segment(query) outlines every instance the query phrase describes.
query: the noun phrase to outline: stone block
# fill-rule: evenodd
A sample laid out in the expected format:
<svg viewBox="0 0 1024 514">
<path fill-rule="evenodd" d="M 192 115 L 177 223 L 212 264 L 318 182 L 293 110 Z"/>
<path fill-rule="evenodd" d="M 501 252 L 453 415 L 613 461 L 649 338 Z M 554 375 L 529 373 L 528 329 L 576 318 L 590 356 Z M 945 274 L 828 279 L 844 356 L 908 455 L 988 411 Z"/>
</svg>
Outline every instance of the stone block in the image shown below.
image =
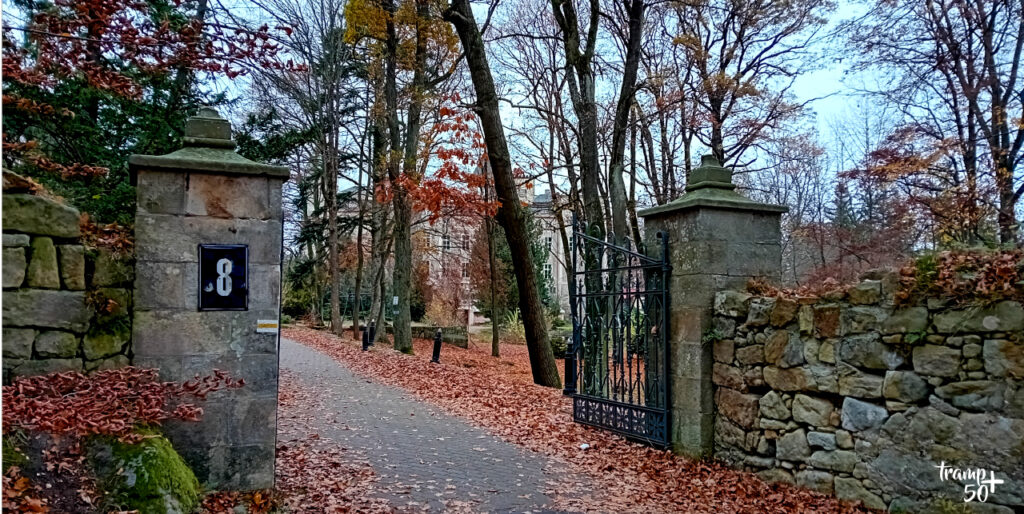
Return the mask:
<svg viewBox="0 0 1024 514">
<path fill-rule="evenodd" d="M 860 460 L 856 453 L 852 451 L 839 450 L 833 451 L 814 451 L 807 461 L 808 465 L 815 468 L 845 473 L 851 473 Z"/>
<path fill-rule="evenodd" d="M 716 362 L 713 366 L 712 382 L 716 385 L 733 389 L 738 391 L 745 392 L 747 388 L 743 379 L 741 371 L 737 368 Z"/>
<path fill-rule="evenodd" d="M 166 310 L 190 310 L 195 308 L 197 300 L 198 267 L 195 263 L 139 262 L 136 267 L 134 306 L 137 311 Z"/>
<path fill-rule="evenodd" d="M 46 359 L 28 360 L 23 362 L 11 371 L 13 376 L 31 376 L 44 375 L 50 373 L 72 371 L 80 372 L 84 371 L 82 359 L 72 358 L 62 359 L 56 358 L 54 359 Z"/>
<path fill-rule="evenodd" d="M 827 472 L 807 469 L 796 473 L 795 478 L 797 486 L 813 490 L 825 494 L 831 495 L 833 491 L 833 475 Z"/>
<path fill-rule="evenodd" d="M 761 367 L 752 367 L 743 372 L 743 377 L 744 381 L 748 387 L 757 388 L 764 386 L 765 384 Z"/>
<path fill-rule="evenodd" d="M 131 337 L 131 329 L 127 323 L 115 324 L 111 323 L 92 327 L 90 331 L 83 337 L 83 350 L 85 358 L 89 360 L 95 360 L 113 356 L 124 352 L 125 346 Z"/>
<path fill-rule="evenodd" d="M 60 289 L 60 278 L 56 247 L 50 237 L 34 237 L 31 243 L 31 255 L 26 274 L 26 285 L 29 287 L 47 289 Z"/>
<path fill-rule="evenodd" d="M 813 427 L 826 427 L 830 425 L 830 420 L 834 408 L 831 402 L 825 399 L 820 398 L 816 398 L 801 394 L 797 394 L 794 398 L 792 405 L 792 412 L 794 421 L 811 425 Z"/>
<path fill-rule="evenodd" d="M 33 344 L 37 332 L 32 329 L 27 329 L 9 328 L 5 325 L 2 330 L 2 354 L 4 359 L 31 359 Z"/>
<path fill-rule="evenodd" d="M 30 236 L 26 234 L 6 234 L 2 234 L 2 245 L 4 248 L 13 247 L 25 247 L 29 246 L 30 240 Z"/>
<path fill-rule="evenodd" d="M 770 366 L 764 368 L 764 378 L 766 383 L 772 388 L 781 391 L 795 391 L 808 390 L 809 385 L 813 383 L 813 379 L 807 370 L 802 367 L 787 368 L 787 369 Z"/>
<path fill-rule="evenodd" d="M 106 248 L 100 248 L 95 259 L 93 275 L 91 281 L 92 287 L 104 287 L 124 285 L 133 281 L 134 277 L 134 264 L 130 256 L 117 254 Z"/>
<path fill-rule="evenodd" d="M 24 282 L 27 264 L 26 259 L 25 249 L 21 247 L 4 247 L 2 251 L 2 288 L 15 288 L 20 287 Z"/>
<path fill-rule="evenodd" d="M 843 500 L 858 501 L 862 502 L 866 508 L 879 510 L 886 510 L 887 506 L 883 499 L 877 495 L 867 490 L 861 482 L 855 478 L 836 477 L 834 485 L 836 497 Z"/>
<path fill-rule="evenodd" d="M 848 397 L 844 399 L 842 410 L 842 427 L 847 430 L 854 432 L 873 429 L 881 426 L 888 416 L 886 409 L 880 406 Z"/>
<path fill-rule="evenodd" d="M 71 290 L 84 290 L 86 287 L 86 281 L 85 248 L 80 245 L 58 245 L 58 252 L 60 268 L 60 274 L 64 289 Z"/>
<path fill-rule="evenodd" d="M 733 360 L 735 349 L 735 343 L 732 339 L 716 340 L 713 345 L 713 357 L 716 362 L 727 364 L 731 364 Z"/>
<path fill-rule="evenodd" d="M 782 399 L 781 395 L 775 391 L 770 391 L 759 399 L 759 412 L 762 417 L 780 420 L 788 420 L 791 416 L 790 410 Z"/>
<path fill-rule="evenodd" d="M 888 310 L 878 307 L 856 306 L 843 309 L 841 316 L 841 326 L 842 334 L 860 334 L 879 330 L 883 322 L 888 316 Z"/>
<path fill-rule="evenodd" d="M 885 377 L 883 387 L 883 396 L 888 399 L 897 400 L 901 402 L 915 403 L 924 399 L 928 396 L 929 386 L 920 376 L 913 372 L 907 371 L 888 371 Z"/>
<path fill-rule="evenodd" d="M 716 405 L 719 412 L 739 426 L 748 429 L 756 427 L 759 409 L 759 396 L 754 394 L 746 394 L 727 388 L 719 388 L 716 392 Z"/>
<path fill-rule="evenodd" d="M 186 174 L 179 172 L 166 172 L 151 170 L 140 170 L 137 176 L 138 183 L 137 188 L 137 208 L 139 212 L 154 214 L 182 214 L 184 210 L 185 180 Z"/>
<path fill-rule="evenodd" d="M 835 433 L 837 446 L 842 449 L 850 449 L 854 447 L 854 442 L 851 433 L 845 430 L 837 430 Z"/>
<path fill-rule="evenodd" d="M 799 304 L 795 300 L 784 298 L 778 298 L 770 315 L 770 324 L 775 327 L 783 327 L 792 321 L 795 317 L 799 308 Z"/>
<path fill-rule="evenodd" d="M 56 331 L 43 331 L 36 337 L 35 344 L 35 353 L 44 358 L 68 358 L 75 357 L 78 352 L 78 341 L 74 334 L 68 332 Z"/>
<path fill-rule="evenodd" d="M 776 446 L 776 459 L 801 462 L 811 455 L 805 432 L 802 428 L 798 430 L 785 434 L 778 439 Z"/>
<path fill-rule="evenodd" d="M 793 475 L 789 472 L 785 470 L 776 468 L 771 468 L 758 472 L 757 474 L 759 478 L 767 483 L 781 483 L 794 486 L 795 482 Z"/>
<path fill-rule="evenodd" d="M 830 451 L 838 449 L 837 448 L 836 434 L 832 433 L 811 431 L 807 433 L 808 444 L 812 447 Z"/>
<path fill-rule="evenodd" d="M 95 298 L 103 301 L 105 311 L 97 313 L 97 323 L 104 324 L 123 318 L 128 317 L 132 307 L 132 299 L 130 291 L 123 288 L 117 288 L 103 287 L 95 289 L 96 293 Z"/>
<path fill-rule="evenodd" d="M 835 339 L 829 339 L 822 342 L 819 347 L 818 360 L 822 362 L 833 364 L 836 364 L 835 349 Z"/>
<path fill-rule="evenodd" d="M 878 303 L 881 298 L 881 282 L 877 280 L 865 280 L 848 289 L 848 298 L 850 303 L 854 305 L 873 305 Z"/>
<path fill-rule="evenodd" d="M 912 358 L 914 369 L 917 373 L 930 376 L 947 377 L 955 377 L 960 367 L 961 353 L 959 349 L 936 345 L 926 345 L 913 348 Z"/>
<path fill-rule="evenodd" d="M 821 392 L 838 393 L 839 389 L 838 384 L 838 373 L 834 366 L 820 365 L 810 365 L 804 367 L 812 380 L 811 385 L 808 389 Z"/>
<path fill-rule="evenodd" d="M 934 321 L 937 331 L 944 334 L 970 332 L 1015 332 L 1024 331 L 1024 307 L 1019 302 L 1011 301 L 1004 301 L 983 309 L 973 309 L 950 310 L 936 314 Z"/>
<path fill-rule="evenodd" d="M 115 355 L 115 356 L 94 361 L 85 361 L 85 371 L 90 373 L 93 372 L 122 368 L 131 364 L 127 356 L 123 355 Z"/>
<path fill-rule="evenodd" d="M 746 324 L 748 326 L 763 326 L 769 323 L 771 313 L 776 302 L 776 298 L 768 298 L 761 297 L 750 300 Z"/>
<path fill-rule="evenodd" d="M 735 352 L 735 358 L 738 363 L 742 365 L 753 365 L 762 364 L 764 361 L 764 346 L 755 344 L 739 348 Z"/>
<path fill-rule="evenodd" d="M 730 318 L 719 316 L 717 316 L 712 319 L 712 327 L 715 333 L 716 333 L 721 337 L 725 339 L 730 339 L 734 337 L 736 332 L 736 320 Z"/>
<path fill-rule="evenodd" d="M 923 331 L 927 328 L 929 322 L 928 317 L 928 310 L 924 307 L 913 307 L 896 311 L 889 315 L 882 324 L 881 330 L 883 334 L 896 334 L 919 333 Z"/>
<path fill-rule="evenodd" d="M 982 352 L 982 346 L 977 344 L 967 344 L 962 347 L 963 357 L 968 358 L 978 357 Z"/>
<path fill-rule="evenodd" d="M 185 214 L 191 216 L 205 216 L 230 219 L 252 218 L 257 219 L 269 219 L 271 213 L 268 195 L 267 178 L 195 173 L 190 175 L 185 192 Z"/>
<path fill-rule="evenodd" d="M 884 383 L 884 378 L 880 376 L 872 375 L 863 372 L 849 365 L 841 364 L 837 369 L 839 377 L 838 380 L 839 394 L 846 396 L 852 396 L 864 398 L 878 398 L 882 397 L 882 391 Z"/>
<path fill-rule="evenodd" d="M 798 315 L 798 325 L 801 334 L 806 335 L 812 334 L 814 330 L 814 308 L 810 305 L 802 305 L 799 310 Z"/>
<path fill-rule="evenodd" d="M 734 448 L 738 448 L 748 452 L 752 451 L 756 448 L 748 444 L 747 434 L 743 429 L 731 422 L 723 416 L 716 416 L 714 424 L 714 433 L 715 443 Z"/>
<path fill-rule="evenodd" d="M 167 215 L 141 214 L 136 217 L 136 256 L 139 261 L 150 262 L 198 262 L 197 243 L 211 240 L 221 244 L 249 244 L 249 264 L 279 264 L 281 259 L 282 224 L 279 220 L 227 219 L 204 217 L 183 217 Z"/>
<path fill-rule="evenodd" d="M 954 406 L 959 408 L 979 411 L 998 410 L 1003 408 L 1006 387 L 1005 383 L 986 380 L 954 382 L 936 388 L 935 392 L 937 396 L 950 402 Z"/>
<path fill-rule="evenodd" d="M 73 208 L 44 197 L 22 194 L 3 194 L 3 229 L 37 235 L 65 238 L 76 238 L 80 236 L 79 217 L 79 212 Z"/>
<path fill-rule="evenodd" d="M 837 362 L 844 363 L 859 367 L 873 369 L 896 369 L 904 363 L 906 358 L 905 350 L 901 347 L 890 345 L 883 343 L 877 333 L 867 333 L 846 336 L 839 340 L 835 357 Z"/>
<path fill-rule="evenodd" d="M 996 340 L 989 339 L 984 342 L 983 353 L 985 371 L 996 377 L 1005 377 L 1018 380 L 1024 379 L 1024 340 L 1016 342 L 1004 339 Z"/>
<path fill-rule="evenodd" d="M 840 308 L 838 304 L 827 304 L 814 307 L 814 314 L 815 336 L 821 338 L 828 338 L 840 335 L 841 324 L 840 321 Z"/>
<path fill-rule="evenodd" d="M 32 289 L 3 292 L 2 315 L 5 326 L 24 326 L 68 330 L 78 333 L 85 332 L 93 311 L 85 305 L 85 293 L 80 291 L 71 291 Z"/>
<path fill-rule="evenodd" d="M 765 345 L 765 362 L 772 363 L 782 368 L 790 368 L 805 363 L 803 342 L 797 334 L 791 334 L 785 330 L 778 330 L 769 337 Z"/>
</svg>

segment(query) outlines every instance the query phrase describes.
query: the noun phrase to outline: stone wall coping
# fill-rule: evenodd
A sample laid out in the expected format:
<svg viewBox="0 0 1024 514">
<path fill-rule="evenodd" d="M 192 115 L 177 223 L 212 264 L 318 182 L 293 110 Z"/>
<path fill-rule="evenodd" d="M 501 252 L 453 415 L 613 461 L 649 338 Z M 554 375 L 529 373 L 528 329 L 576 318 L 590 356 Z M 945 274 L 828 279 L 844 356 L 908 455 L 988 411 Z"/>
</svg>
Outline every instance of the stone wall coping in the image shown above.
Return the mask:
<svg viewBox="0 0 1024 514">
<path fill-rule="evenodd" d="M 692 210 L 700 208 L 713 208 L 754 212 L 779 213 L 785 213 L 789 210 L 787 206 L 763 203 L 752 200 L 730 190 L 709 188 L 692 191 L 673 201 L 666 204 L 637 211 L 637 215 L 641 217 L 661 216 L 674 212 Z"/>
<path fill-rule="evenodd" d="M 163 171 L 194 172 L 206 172 L 219 174 L 267 176 L 287 180 L 290 176 L 290 171 L 288 167 L 263 164 L 244 158 L 228 148 L 189 146 L 165 155 L 151 155 L 137 154 L 129 157 L 129 168 L 134 176 L 141 169 L 157 169 Z"/>
</svg>

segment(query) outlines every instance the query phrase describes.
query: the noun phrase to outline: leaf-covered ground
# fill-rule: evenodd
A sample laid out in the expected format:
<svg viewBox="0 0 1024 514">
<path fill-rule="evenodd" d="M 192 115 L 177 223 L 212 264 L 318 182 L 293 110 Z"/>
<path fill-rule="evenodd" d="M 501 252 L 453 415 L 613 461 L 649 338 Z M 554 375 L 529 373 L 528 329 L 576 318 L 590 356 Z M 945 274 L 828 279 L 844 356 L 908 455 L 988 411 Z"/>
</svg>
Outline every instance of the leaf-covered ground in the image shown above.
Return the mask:
<svg viewBox="0 0 1024 514">
<path fill-rule="evenodd" d="M 586 490 L 601 491 L 584 497 L 568 494 L 557 498 L 555 508 L 574 511 L 781 512 L 858 512 L 859 508 L 823 495 L 778 484 L 766 484 L 753 474 L 735 471 L 713 461 L 694 461 L 628 441 L 608 432 L 589 428 L 572 422 L 570 401 L 557 390 L 533 385 L 525 346 L 502 345 L 502 358 L 491 358 L 489 345 L 472 345 L 468 350 L 444 345 L 440 365 L 429 363 L 431 341 L 414 340 L 415 355 L 405 355 L 380 346 L 363 353 L 357 341 L 306 328 L 284 329 L 284 336 L 328 354 L 353 371 L 383 383 L 397 386 L 449 413 L 460 416 L 506 440 L 564 462 L 574 472 L 566 482 L 550 484 L 550 492 Z"/>
</svg>

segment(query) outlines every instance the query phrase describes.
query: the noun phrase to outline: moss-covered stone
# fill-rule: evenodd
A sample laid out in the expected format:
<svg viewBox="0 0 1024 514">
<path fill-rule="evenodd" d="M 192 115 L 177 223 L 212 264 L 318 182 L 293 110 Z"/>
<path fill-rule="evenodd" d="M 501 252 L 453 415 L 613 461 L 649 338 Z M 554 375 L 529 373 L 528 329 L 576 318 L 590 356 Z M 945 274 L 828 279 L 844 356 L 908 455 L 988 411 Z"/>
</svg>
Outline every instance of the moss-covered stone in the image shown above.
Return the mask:
<svg viewBox="0 0 1024 514">
<path fill-rule="evenodd" d="M 166 438 L 155 432 L 149 432 L 144 440 L 136 444 L 127 444 L 108 437 L 95 438 L 89 442 L 89 458 L 104 493 L 104 501 L 111 507 L 116 507 L 120 510 L 136 510 L 141 514 L 172 514 L 192 512 L 197 506 L 200 498 L 200 485 L 192 471 Z"/>
</svg>

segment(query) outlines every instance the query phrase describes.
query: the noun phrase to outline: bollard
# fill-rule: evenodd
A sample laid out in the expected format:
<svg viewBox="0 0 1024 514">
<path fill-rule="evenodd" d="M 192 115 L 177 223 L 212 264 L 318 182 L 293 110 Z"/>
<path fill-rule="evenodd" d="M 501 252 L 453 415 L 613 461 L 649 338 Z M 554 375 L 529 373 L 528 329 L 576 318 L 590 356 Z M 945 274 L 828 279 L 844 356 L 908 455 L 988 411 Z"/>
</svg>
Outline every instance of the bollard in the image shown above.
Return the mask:
<svg viewBox="0 0 1024 514">
<path fill-rule="evenodd" d="M 435 363 L 439 363 L 440 354 L 442 341 L 442 332 L 440 328 L 436 332 L 434 341 L 433 352 L 431 362 Z"/>
<path fill-rule="evenodd" d="M 370 346 L 369 332 L 367 330 L 363 330 L 362 333 L 362 351 L 367 351 L 369 346 Z"/>
<path fill-rule="evenodd" d="M 576 393 L 577 377 L 577 362 L 576 337 L 578 333 L 575 329 L 574 334 L 572 339 L 566 338 L 566 348 L 564 356 L 564 371 L 565 375 L 563 395 L 572 395 Z"/>
<path fill-rule="evenodd" d="M 374 344 L 375 340 L 376 330 L 375 321 L 371 321 L 369 325 L 369 342 L 368 344 L 372 346 Z"/>
</svg>

